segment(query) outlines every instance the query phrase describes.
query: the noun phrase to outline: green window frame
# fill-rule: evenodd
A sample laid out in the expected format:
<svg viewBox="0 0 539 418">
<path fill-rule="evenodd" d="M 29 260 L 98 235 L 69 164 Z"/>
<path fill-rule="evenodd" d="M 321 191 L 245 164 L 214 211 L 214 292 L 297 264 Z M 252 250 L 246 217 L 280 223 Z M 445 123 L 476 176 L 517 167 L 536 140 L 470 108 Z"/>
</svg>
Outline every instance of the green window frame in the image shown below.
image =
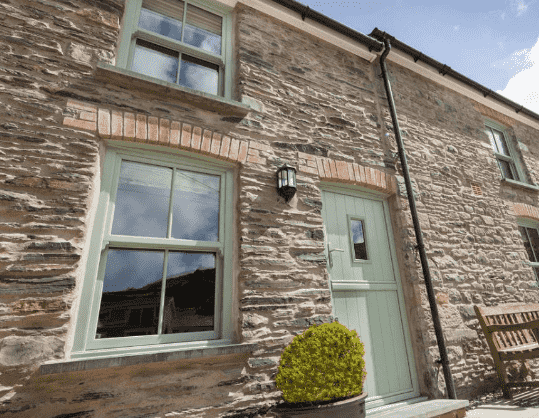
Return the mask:
<svg viewBox="0 0 539 418">
<path fill-rule="evenodd" d="M 528 220 L 519 219 L 518 224 L 518 228 L 528 257 L 529 263 L 533 270 L 536 281 L 539 283 L 539 223 Z"/>
<path fill-rule="evenodd" d="M 117 62 L 116 66 L 167 82 L 176 87 L 190 89 L 206 94 L 220 96 L 230 99 L 232 95 L 232 20 L 230 7 L 210 0 L 128 0 L 122 22 Z M 195 28 L 198 32 L 190 39 L 200 39 L 201 32 L 212 35 L 210 31 L 189 25 L 189 21 L 203 22 L 198 26 L 203 26 L 211 31 L 216 24 L 211 22 L 213 16 L 221 20 L 221 34 L 220 51 L 206 45 L 216 46 L 215 39 L 205 42 L 191 42 L 186 40 L 186 28 Z M 153 30 L 144 24 L 150 14 L 160 22 L 155 24 Z M 185 81 L 198 78 L 210 81 L 199 82 L 195 87 Z M 156 61 L 164 67 L 160 74 L 155 74 Z M 191 10 L 196 10 L 203 16 L 187 17 Z M 154 60 L 153 66 L 144 66 L 144 58 Z M 164 25 L 169 36 L 162 35 Z M 214 82 L 218 84 L 215 92 L 213 88 Z M 178 36 L 169 35 L 174 32 L 178 32 Z M 176 67 L 170 67 L 176 59 Z M 190 16 L 195 16 L 196 12 L 191 12 Z M 139 66 L 139 53 L 142 61 Z M 166 78 L 164 72 L 170 76 Z"/>
<path fill-rule="evenodd" d="M 488 119 L 485 123 L 485 131 L 488 137 L 503 179 L 524 183 L 525 176 L 516 156 L 517 155 L 512 142 L 506 132 L 506 128 Z"/>
<path fill-rule="evenodd" d="M 233 184 L 232 167 L 226 163 L 211 162 L 182 153 L 177 155 L 164 155 L 148 150 L 134 149 L 129 145 L 121 145 L 117 148 L 106 150 L 100 194 L 92 231 L 87 265 L 76 324 L 72 358 L 81 358 L 110 356 L 112 352 L 119 354 L 158 352 L 164 350 L 212 346 L 231 343 L 233 330 L 231 317 L 232 299 L 232 266 Z M 115 225 L 118 216 L 124 216 L 116 206 L 138 214 L 138 206 L 128 199 L 130 195 L 119 205 L 119 186 L 122 173 L 129 172 L 129 164 L 131 172 L 146 173 L 139 168 L 171 172 L 171 185 L 163 195 L 169 194 L 168 203 L 161 205 L 167 207 L 166 234 L 160 237 L 143 235 L 138 233 L 122 234 Z M 191 307 L 174 312 L 188 328 L 179 330 L 165 330 L 167 307 L 170 300 L 169 291 L 182 296 L 181 300 L 192 300 L 182 294 L 184 288 L 178 288 L 179 281 L 193 284 L 199 270 L 175 277 L 175 290 L 168 290 L 172 278 L 167 276 L 167 267 L 173 255 L 177 263 L 184 256 L 210 258 L 214 260 L 214 291 L 206 285 L 209 303 L 213 303 L 213 313 L 205 314 L 213 320 L 201 331 L 196 331 L 197 323 L 189 324 L 193 317 L 200 323 L 201 316 Z M 133 274 L 112 275 L 112 282 L 107 278 L 106 272 L 110 265 L 106 259 L 122 254 L 142 252 L 161 256 L 159 263 L 154 265 L 150 271 L 163 276 L 158 280 L 141 287 L 146 293 L 144 302 L 139 293 L 131 287 L 107 294 L 121 297 L 111 301 L 118 303 L 117 311 L 130 311 L 123 314 L 128 320 L 129 331 L 120 336 L 114 335 L 105 338 L 98 332 L 104 308 L 105 292 L 105 279 L 114 286 L 126 286 L 121 281 L 129 281 Z M 212 197 L 218 206 L 214 238 L 196 239 L 174 238 L 173 219 L 178 213 L 178 207 L 184 212 L 186 207 L 201 207 L 190 203 L 199 196 L 193 191 L 198 179 L 211 179 L 218 184 L 211 193 L 219 197 Z M 128 189 L 135 189 L 135 195 L 144 195 L 143 190 L 156 191 L 167 182 L 158 175 L 135 174 L 141 180 L 134 186 L 128 184 Z M 133 329 L 132 316 L 137 314 L 141 324 L 151 322 L 152 309 L 143 306 L 151 286 L 159 300 L 153 307 L 155 331 L 148 333 L 142 328 Z M 187 206 L 174 206 L 177 190 L 185 196 L 195 196 L 186 198 Z M 186 177 L 185 172 L 196 180 L 190 180 L 195 186 L 186 186 L 178 179 Z M 155 197 L 144 197 L 149 201 L 150 214 L 154 213 L 153 204 Z M 177 229 L 179 236 L 189 229 L 184 224 Z M 192 284 L 190 288 L 195 299 L 198 292 Z M 158 186 L 143 189 L 139 184 L 146 186 L 154 183 Z M 129 291 L 133 302 L 124 302 Z M 118 285 L 114 281 L 115 277 L 121 277 Z M 129 224 L 135 224 L 132 214 L 130 219 Z M 202 222 L 207 222 L 206 218 L 197 218 Z M 161 266 L 158 274 L 154 266 Z M 196 217 L 197 212 L 193 210 L 190 214 Z M 153 219 L 149 219 L 148 225 L 153 224 Z M 188 308 L 194 315 L 189 316 Z"/>
</svg>

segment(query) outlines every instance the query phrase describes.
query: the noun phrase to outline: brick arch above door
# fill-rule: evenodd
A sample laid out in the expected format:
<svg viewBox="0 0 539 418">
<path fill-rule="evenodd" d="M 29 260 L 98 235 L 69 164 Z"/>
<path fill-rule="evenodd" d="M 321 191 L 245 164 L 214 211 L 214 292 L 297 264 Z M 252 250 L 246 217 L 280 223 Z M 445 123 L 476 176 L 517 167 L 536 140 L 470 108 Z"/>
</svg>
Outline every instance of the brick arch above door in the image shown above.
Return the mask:
<svg viewBox="0 0 539 418">
<path fill-rule="evenodd" d="M 249 163 L 268 166 L 268 160 L 275 156 L 271 145 L 257 141 L 235 139 L 215 131 L 180 121 L 99 107 L 95 105 L 68 99 L 65 113 L 72 116 L 64 116 L 63 125 L 73 128 L 94 132 L 104 139 L 122 140 L 130 142 L 138 142 L 173 148 L 178 148 L 206 155 L 218 159 L 230 161 L 242 164 Z M 355 185 L 391 195 L 396 192 L 396 180 L 394 175 L 380 170 L 355 163 L 318 156 L 297 151 L 294 156 L 300 172 L 318 177 L 326 181 Z"/>
</svg>

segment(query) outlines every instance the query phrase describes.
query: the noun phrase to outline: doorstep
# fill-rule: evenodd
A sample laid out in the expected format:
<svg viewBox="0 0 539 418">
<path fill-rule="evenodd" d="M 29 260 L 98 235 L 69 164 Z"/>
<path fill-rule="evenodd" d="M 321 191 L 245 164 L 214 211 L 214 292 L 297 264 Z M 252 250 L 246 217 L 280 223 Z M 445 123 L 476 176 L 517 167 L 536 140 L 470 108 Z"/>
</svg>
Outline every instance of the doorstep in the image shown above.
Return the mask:
<svg viewBox="0 0 539 418">
<path fill-rule="evenodd" d="M 466 414 L 466 408 L 469 404 L 469 400 L 457 400 L 441 399 L 427 400 L 423 397 L 410 400 L 382 407 L 372 409 L 367 411 L 367 418 L 457 418 L 463 418 Z"/>
</svg>

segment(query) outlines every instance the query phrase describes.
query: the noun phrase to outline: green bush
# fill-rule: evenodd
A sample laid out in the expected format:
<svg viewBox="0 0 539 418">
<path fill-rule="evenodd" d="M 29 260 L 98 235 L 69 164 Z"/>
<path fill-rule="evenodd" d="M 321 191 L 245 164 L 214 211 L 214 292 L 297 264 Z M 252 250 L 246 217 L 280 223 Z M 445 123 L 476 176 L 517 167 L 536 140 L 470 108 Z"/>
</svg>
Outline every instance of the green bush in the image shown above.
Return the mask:
<svg viewBox="0 0 539 418">
<path fill-rule="evenodd" d="M 280 363 L 276 379 L 276 385 L 283 393 L 283 398 L 290 403 L 316 402 L 358 395 L 362 393 L 363 385 L 366 375 L 364 357 L 364 347 L 355 330 L 351 330 L 337 322 L 323 324 L 319 326 L 313 325 L 302 334 L 296 336 L 293 340 L 285 349 L 281 356 Z"/>
</svg>

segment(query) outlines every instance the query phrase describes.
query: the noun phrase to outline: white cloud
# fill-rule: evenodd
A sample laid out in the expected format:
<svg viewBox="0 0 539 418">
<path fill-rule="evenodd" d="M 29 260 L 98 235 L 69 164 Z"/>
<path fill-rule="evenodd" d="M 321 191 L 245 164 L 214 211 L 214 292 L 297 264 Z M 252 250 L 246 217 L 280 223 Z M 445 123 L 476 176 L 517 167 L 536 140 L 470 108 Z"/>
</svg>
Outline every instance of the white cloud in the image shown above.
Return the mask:
<svg viewBox="0 0 539 418">
<path fill-rule="evenodd" d="M 517 67 L 524 67 L 525 69 L 515 74 L 509 81 L 505 89 L 496 91 L 497 92 L 539 114 L 539 37 L 536 43 L 532 48 L 517 51 L 511 55 L 512 59 L 517 62 Z"/>
<path fill-rule="evenodd" d="M 531 3 L 531 2 L 526 4 L 523 0 L 511 0 L 511 5 L 512 9 L 516 12 L 517 16 L 520 16 L 526 12 Z"/>
<path fill-rule="evenodd" d="M 460 29 L 460 25 L 457 25 L 452 28 L 456 31 L 458 31 Z"/>
</svg>

